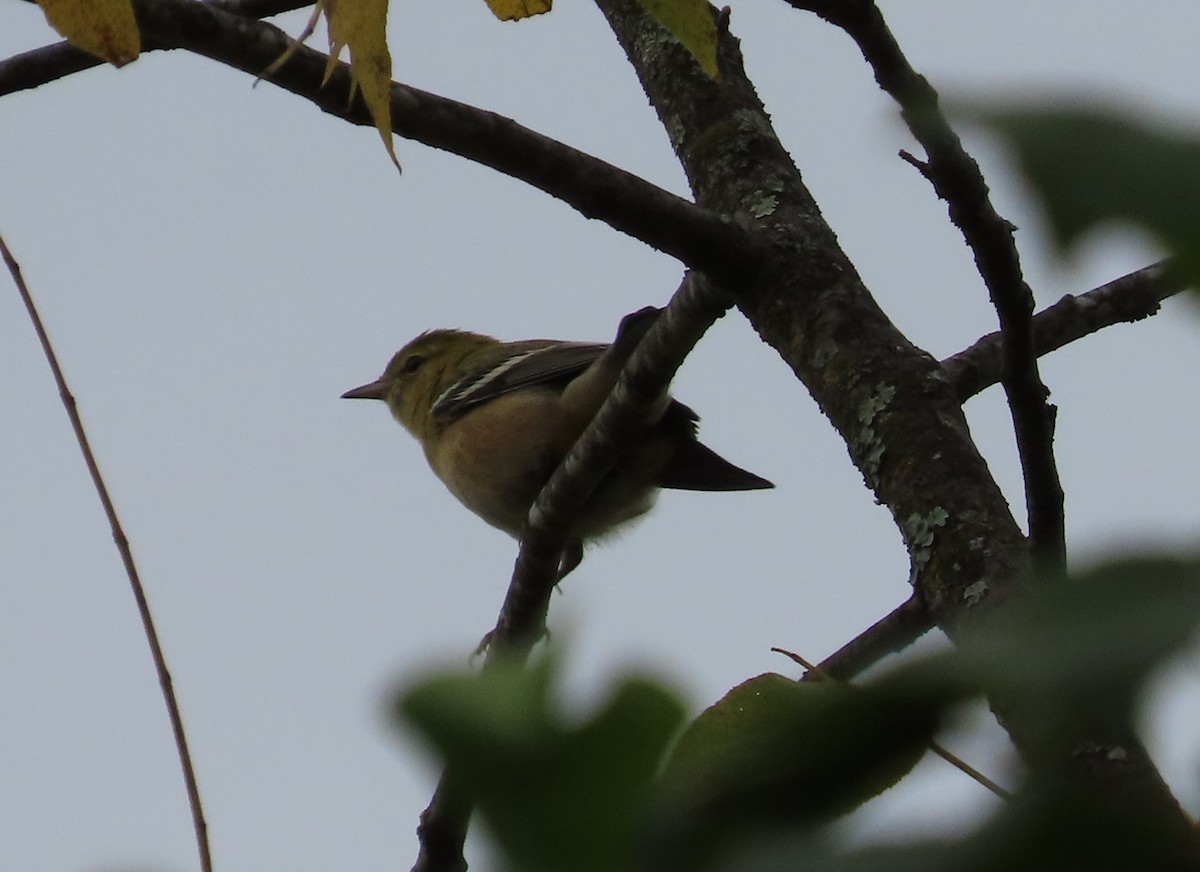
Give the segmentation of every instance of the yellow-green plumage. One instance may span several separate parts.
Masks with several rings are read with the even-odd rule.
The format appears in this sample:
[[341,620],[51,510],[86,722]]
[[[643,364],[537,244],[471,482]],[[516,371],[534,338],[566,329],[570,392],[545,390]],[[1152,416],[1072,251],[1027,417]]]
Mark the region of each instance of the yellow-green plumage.
[[[659,313],[651,308],[625,318],[613,345],[571,343],[543,340],[503,343],[489,336],[457,330],[433,330],[418,336],[394,355],[380,379],[347,392],[344,397],[384,400],[399,423],[421,443],[430,466],[457,499],[490,524],[518,538],[535,497],[608,396],[626,359]],[[665,393],[647,421],[643,436],[618,462],[593,495],[572,528],[570,546],[560,574],[564,575],[578,563],[583,542],[599,538],[649,511],[661,487],[701,490],[742,490],[772,487],[771,483],[726,461],[696,440],[696,414]]]

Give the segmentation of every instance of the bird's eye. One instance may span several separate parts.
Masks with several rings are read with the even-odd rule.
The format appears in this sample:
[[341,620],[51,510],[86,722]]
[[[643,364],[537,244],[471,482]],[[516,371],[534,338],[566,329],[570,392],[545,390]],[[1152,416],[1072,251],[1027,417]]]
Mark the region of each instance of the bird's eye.
[[419,354],[412,354],[404,362],[402,368],[403,372],[407,374],[416,373],[426,361],[426,357]]

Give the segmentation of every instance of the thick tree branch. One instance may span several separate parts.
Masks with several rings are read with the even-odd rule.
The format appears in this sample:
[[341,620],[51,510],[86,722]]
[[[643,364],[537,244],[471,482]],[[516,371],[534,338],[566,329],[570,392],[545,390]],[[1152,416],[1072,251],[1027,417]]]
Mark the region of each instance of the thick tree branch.
[[[738,42],[726,33],[719,42],[720,80],[711,81],[633,0],[597,0],[668,131],[700,205],[753,222],[775,245],[769,268],[727,286],[765,341],[778,350],[843,437],[855,463],[880,502],[890,508],[910,550],[916,595],[930,616],[955,640],[967,637],[1021,587],[1028,545],[970,436],[956,391],[941,366],[907,340],[879,309],[822,218],[743,72]],[[1186,833],[1188,822],[1143,749],[1132,736],[1105,732],[1092,738],[1114,754],[1065,754],[1055,758],[1081,786],[1110,801],[1114,810],[1136,808]],[[1004,707],[1004,723],[1017,746],[1031,758],[1046,760],[1037,738],[1040,713],[1010,703]],[[978,250],[989,271],[1022,284],[1001,246]],[[1032,347],[1009,349],[1009,358],[1033,357]],[[844,6],[858,8],[864,4],[846,0]]]
[[[1036,354],[1040,357],[1104,328],[1121,322],[1135,322],[1156,314],[1164,300],[1185,290],[1186,286],[1167,268],[1166,262],[1159,262],[1116,279],[1079,296],[1069,295],[1036,315],[1033,322]],[[842,680],[849,680],[889,655],[904,649],[934,626],[933,618],[918,599],[911,598],[850,641],[820,663],[821,670]],[[985,336],[968,348],[944,360],[942,364],[962,403],[1000,381],[1003,364],[1002,335],[997,332]]]
[[[1035,316],[1033,323],[1036,354],[1042,356],[1085,336],[1117,323],[1137,321],[1156,314],[1162,301],[1184,290],[1185,286],[1160,262],[1121,277],[1079,296],[1069,295]],[[904,649],[934,626],[933,618],[918,598],[914,596],[823,660],[819,669],[844,681],[853,678],[889,655]],[[942,365],[962,402],[999,382],[1003,366],[1002,339],[998,332],[983,337],[967,349],[943,361]]]
[[974,253],[976,263],[998,315],[1003,341],[1004,369],[1002,379],[1013,419],[1027,500],[1029,529],[1035,558],[1045,565],[1065,572],[1066,558],[1063,494],[1053,450],[1054,407],[1046,402],[1050,392],[1041,381],[1034,345],[1032,322],[1034,297],[1023,276],[1013,234],[1015,227],[999,215],[990,202],[988,189],[979,168],[939,109],[937,92],[908,62],[874,2],[870,0],[786,0],[795,8],[810,11],[846,31],[857,43],[881,88],[899,104],[902,116],[928,157],[920,170],[947,204],[951,218]]
[[[1184,290],[1185,286],[1161,262],[1138,270],[1078,296],[1069,295],[1036,315],[1033,321],[1035,353],[1040,357],[1092,333],[1117,323],[1138,321],[1157,313],[1162,301]],[[968,348],[941,362],[962,403],[1000,380],[1004,365],[1001,334],[994,333],[984,336]]]
[[[711,81],[680,47],[670,42],[635,0],[598,0],[659,113],[673,131],[673,143],[701,204],[752,223],[773,245],[770,269],[728,287],[763,339],[779,351],[844,438],[852,458],[878,499],[892,511],[914,557],[914,579],[926,604],[943,623],[971,619],[966,605],[999,599],[1026,563],[1027,544],[970,437],[957,398],[938,362],[907,340],[884,315],[843,253],[773,129],[742,68],[737,41],[726,36],[720,44],[721,79]],[[964,590],[983,580],[989,595],[965,600]],[[987,554],[981,553],[976,541],[988,542]],[[928,479],[928,469],[938,469],[936,480]]]
[[[397,134],[470,159],[544,190],[590,218],[598,219],[678,259],[721,284],[755,273],[766,253],[764,245],[750,230],[598,159],[528,129],[508,118],[396,83],[392,88],[393,129]],[[137,17],[147,43],[161,47],[184,48],[257,76],[287,48],[291,37],[272,25],[226,13],[209,5],[186,0],[134,0]],[[302,47],[269,81],[309,100],[326,112],[356,124],[374,126],[360,98],[346,106],[350,86],[349,67],[339,63],[326,87],[321,86],[327,55]],[[18,67],[35,62],[26,53]],[[10,83],[18,75],[9,68]]]

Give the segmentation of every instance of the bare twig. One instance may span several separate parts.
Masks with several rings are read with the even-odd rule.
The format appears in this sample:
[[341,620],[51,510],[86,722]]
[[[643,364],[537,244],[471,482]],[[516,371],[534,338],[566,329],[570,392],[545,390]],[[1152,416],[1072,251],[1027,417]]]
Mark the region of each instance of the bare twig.
[[132,589],[166,706],[186,786],[202,872],[213,872],[206,822],[181,715],[172,682],[145,593],[126,537],[90,446],[75,400],[67,385],[65,378],[29,290],[23,279],[20,268],[1,236],[0,253],[12,276],[27,310],[52,373],[91,478],[101,502]]
[[932,184],[939,197],[948,203],[950,216],[971,249],[999,319],[1004,362],[1001,380],[1008,398],[1025,485],[1029,530],[1034,559],[1046,566],[1064,572],[1066,560],[1064,498],[1053,450],[1054,407],[1046,402],[1049,394],[1039,375],[1032,326],[1034,297],[1023,276],[1013,234],[1015,227],[994,210],[981,171],[939,109],[937,92],[908,62],[875,3],[864,0],[786,0],[795,8],[811,11],[844,30],[855,40],[881,88],[899,104],[903,118],[926,152],[927,161],[913,163]]
[[[1156,314],[1162,301],[1184,290],[1185,286],[1167,267],[1164,261],[1128,274],[1078,296],[1069,295],[1036,315],[1033,320],[1035,353],[1040,357],[1103,328],[1122,322],[1133,322]],[[963,402],[1000,381],[1004,365],[1001,334],[993,333],[983,337],[968,348],[942,361],[942,365]]]

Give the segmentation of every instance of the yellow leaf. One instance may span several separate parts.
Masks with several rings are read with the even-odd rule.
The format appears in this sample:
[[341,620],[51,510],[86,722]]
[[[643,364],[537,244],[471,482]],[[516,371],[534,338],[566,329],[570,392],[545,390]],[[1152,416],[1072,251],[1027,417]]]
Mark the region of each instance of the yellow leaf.
[[541,14],[550,11],[552,4],[552,0],[486,0],[493,14],[500,20],[517,20]]
[[39,4],[51,26],[74,45],[119,67],[137,58],[140,51],[140,36],[130,0],[39,0]]
[[639,0],[642,7],[671,33],[693,56],[709,76],[714,79],[719,77],[719,69],[717,59],[717,32],[714,17],[707,0]]
[[330,48],[321,86],[325,85],[331,76],[343,47],[349,47],[351,56],[351,85],[348,100],[352,101],[357,91],[361,90],[364,100],[393,163],[400,169],[394,150],[390,114],[391,58],[386,42],[387,0],[318,0],[311,16],[301,34],[259,77],[256,82],[278,70],[313,32],[321,13],[326,15]]
[[387,0],[321,0],[326,12],[329,34],[331,58],[337,57],[343,45],[350,50],[353,83],[360,91],[394,164],[399,168],[393,145],[390,111],[391,59],[386,40]]

